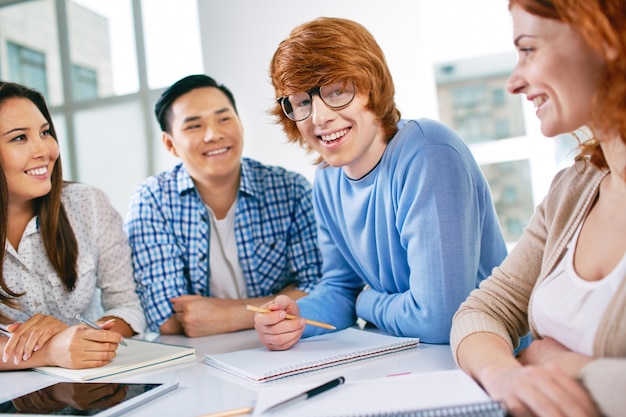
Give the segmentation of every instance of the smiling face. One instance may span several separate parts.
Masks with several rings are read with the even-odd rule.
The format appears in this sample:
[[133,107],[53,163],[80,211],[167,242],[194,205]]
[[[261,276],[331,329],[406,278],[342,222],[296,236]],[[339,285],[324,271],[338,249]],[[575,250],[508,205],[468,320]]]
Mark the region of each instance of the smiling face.
[[217,88],[211,87],[203,87],[192,90],[176,99],[172,104],[170,110],[170,133],[163,132],[163,141],[168,151],[181,159],[194,181],[204,183],[226,180],[239,175],[243,145],[243,127],[232,105],[225,94]]
[[32,200],[50,193],[51,188],[51,178],[54,167],[59,155],[58,143],[51,134],[49,123],[34,103],[25,98],[8,98],[0,106],[0,160],[3,172],[6,178],[10,205],[32,204]]
[[514,41],[520,57],[507,85],[509,92],[517,94],[525,94],[537,109],[536,114],[541,122],[541,130],[544,135],[551,136],[576,130],[590,121],[593,98],[604,72],[604,59],[586,44],[581,37],[568,25],[552,19],[543,18],[529,13],[515,5],[511,11],[514,28]]
[[328,165],[335,167],[342,167],[344,172],[349,178],[358,179],[365,175],[374,168],[384,153],[387,143],[382,127],[372,111],[366,108],[367,98],[357,92],[355,99],[347,106],[340,109],[332,109],[325,104],[317,94],[312,97],[312,113],[307,119],[296,123],[299,132],[310,147],[319,154]]

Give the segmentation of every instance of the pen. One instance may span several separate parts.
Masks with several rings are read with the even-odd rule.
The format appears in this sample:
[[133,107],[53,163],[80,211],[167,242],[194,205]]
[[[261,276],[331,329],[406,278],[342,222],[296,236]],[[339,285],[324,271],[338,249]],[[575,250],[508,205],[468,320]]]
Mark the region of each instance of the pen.
[[262,412],[261,415],[278,409],[310,398],[325,392],[344,383],[346,379],[343,377],[339,377],[335,379],[290,398],[271,406]]
[[9,332],[4,325],[0,325],[0,334],[5,336],[7,337],[11,337],[12,333]]
[[[323,328],[332,330],[336,330],[335,326],[325,323],[309,319],[305,319],[307,324]],[[270,313],[270,310],[250,305],[247,305],[246,308],[248,310],[260,313]],[[301,318],[300,317],[288,314],[287,313],[286,318],[291,320]]]
[[[105,330],[100,326],[79,314],[75,315],[76,319],[94,329],[101,330]],[[125,346],[127,346],[127,345],[123,340],[118,344]]]

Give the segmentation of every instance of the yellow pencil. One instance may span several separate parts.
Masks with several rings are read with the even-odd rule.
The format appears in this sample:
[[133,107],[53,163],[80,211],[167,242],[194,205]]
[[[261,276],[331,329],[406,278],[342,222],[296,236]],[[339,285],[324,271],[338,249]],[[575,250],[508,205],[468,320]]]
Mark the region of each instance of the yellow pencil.
[[235,409],[201,415],[197,417],[228,417],[253,414],[253,407],[242,407]]
[[[308,319],[305,320],[307,324],[332,330],[336,330],[335,326],[325,323]],[[248,310],[260,313],[270,313],[271,311],[267,309],[262,308],[250,305],[247,305],[246,308]],[[294,315],[287,314],[285,318],[292,320],[302,318]]]

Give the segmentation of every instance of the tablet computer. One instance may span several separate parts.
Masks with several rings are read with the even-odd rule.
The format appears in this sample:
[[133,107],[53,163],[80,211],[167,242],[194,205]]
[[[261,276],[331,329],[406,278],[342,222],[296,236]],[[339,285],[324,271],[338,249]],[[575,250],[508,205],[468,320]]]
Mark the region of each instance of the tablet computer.
[[177,388],[179,383],[126,383],[104,382],[58,382],[51,385],[11,399],[0,404],[0,414],[39,415],[84,416],[112,417],[120,415]]

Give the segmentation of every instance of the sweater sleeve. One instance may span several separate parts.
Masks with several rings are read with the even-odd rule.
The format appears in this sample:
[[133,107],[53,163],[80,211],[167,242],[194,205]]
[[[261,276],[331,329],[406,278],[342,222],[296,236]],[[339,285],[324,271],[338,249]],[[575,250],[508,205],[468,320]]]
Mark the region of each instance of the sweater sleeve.
[[582,383],[594,399],[604,415],[608,417],[614,417],[623,416],[626,409],[626,396],[623,395],[626,388],[626,358],[604,358],[594,360],[582,369],[579,378]]
[[[408,277],[394,276],[394,270],[381,271],[380,282],[406,280],[403,291],[391,293],[375,286],[360,295],[357,306],[357,315],[392,334],[416,337],[427,343],[448,343],[452,318],[459,306],[477,285],[481,259],[487,253],[492,254],[484,260],[489,264],[489,270],[507,254],[490,198],[485,201],[483,177],[474,171],[473,161],[454,147],[444,143],[436,143],[422,147],[410,160],[400,159],[392,185],[392,198],[397,208],[393,221],[400,234],[400,241],[406,252],[408,267]],[[489,225],[495,225],[492,239],[487,245],[481,240]]]

